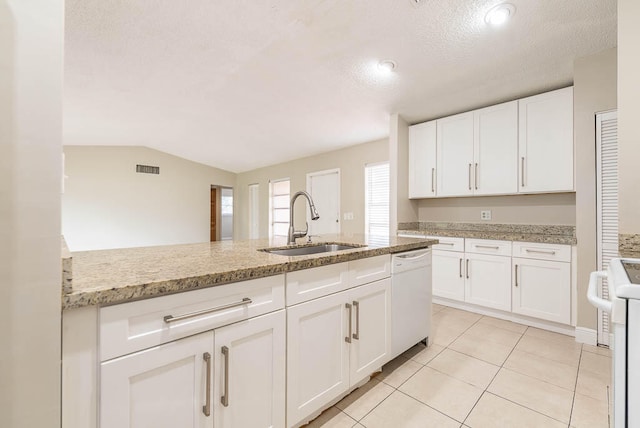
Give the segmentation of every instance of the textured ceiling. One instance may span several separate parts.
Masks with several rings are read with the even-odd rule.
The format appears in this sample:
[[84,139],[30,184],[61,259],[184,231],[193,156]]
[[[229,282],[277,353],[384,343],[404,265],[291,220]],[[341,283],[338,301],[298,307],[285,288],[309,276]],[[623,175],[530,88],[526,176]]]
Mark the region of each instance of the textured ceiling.
[[[510,0],[516,7],[514,18],[498,30],[483,23],[486,11],[501,1],[475,0],[410,0],[66,0],[64,139],[66,145],[143,145],[233,172],[239,172],[389,136],[389,114],[398,113],[413,123],[571,84],[575,58],[616,46],[616,0]],[[385,77],[375,65],[382,59],[393,59],[398,65],[395,72]]]

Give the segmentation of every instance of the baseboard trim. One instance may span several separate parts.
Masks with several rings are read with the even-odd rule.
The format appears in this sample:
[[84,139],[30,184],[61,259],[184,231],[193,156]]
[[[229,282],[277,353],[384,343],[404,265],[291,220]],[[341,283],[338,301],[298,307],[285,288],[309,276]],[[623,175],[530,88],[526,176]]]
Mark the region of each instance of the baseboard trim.
[[575,338],[576,342],[596,346],[597,344],[597,331],[593,329],[586,328],[580,327],[575,327]]

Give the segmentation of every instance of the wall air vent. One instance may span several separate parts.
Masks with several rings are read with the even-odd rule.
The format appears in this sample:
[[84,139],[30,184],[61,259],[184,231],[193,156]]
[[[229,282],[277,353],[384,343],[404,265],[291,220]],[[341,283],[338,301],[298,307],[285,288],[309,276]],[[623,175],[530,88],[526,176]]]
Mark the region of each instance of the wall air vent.
[[155,174],[159,174],[159,167],[155,166],[143,165],[138,165],[140,164],[136,165],[136,172],[138,173]]

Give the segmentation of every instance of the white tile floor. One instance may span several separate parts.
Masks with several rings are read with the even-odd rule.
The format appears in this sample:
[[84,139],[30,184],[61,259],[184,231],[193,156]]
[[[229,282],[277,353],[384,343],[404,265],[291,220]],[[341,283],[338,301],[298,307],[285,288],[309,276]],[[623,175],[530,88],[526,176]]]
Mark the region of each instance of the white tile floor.
[[373,428],[436,427],[440,428],[525,427],[609,427],[608,396],[611,383],[611,358],[609,350],[575,343],[574,338],[514,323],[434,304],[433,328],[430,347],[416,346],[383,367],[383,371],[310,423],[307,427],[360,427]]

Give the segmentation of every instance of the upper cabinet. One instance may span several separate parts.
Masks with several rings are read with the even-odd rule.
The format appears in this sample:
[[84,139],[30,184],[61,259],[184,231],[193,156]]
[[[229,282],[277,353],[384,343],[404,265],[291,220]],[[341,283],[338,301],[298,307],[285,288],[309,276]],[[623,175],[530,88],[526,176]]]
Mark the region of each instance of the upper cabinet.
[[467,196],[473,194],[472,172],[474,140],[474,120],[473,111],[437,120],[437,195],[442,196]]
[[573,88],[569,87],[519,100],[519,189],[520,193],[574,191],[574,156],[573,133]]
[[571,87],[411,126],[409,130],[409,198],[444,197],[573,191],[573,91]]
[[517,100],[481,109],[474,112],[474,174],[473,178],[474,186],[474,195],[509,194],[518,192],[518,183],[517,179],[518,169],[517,159],[518,155],[518,107]]
[[409,173],[408,188],[409,198],[421,198],[436,197],[436,121],[432,121],[411,126],[409,129]]

